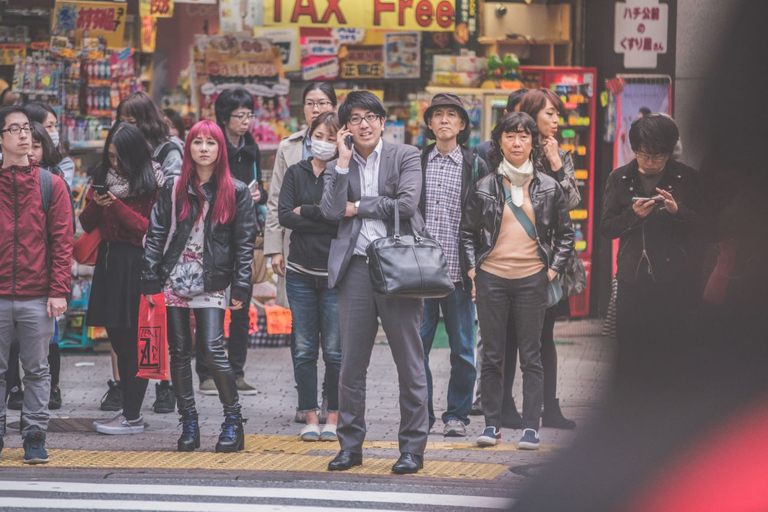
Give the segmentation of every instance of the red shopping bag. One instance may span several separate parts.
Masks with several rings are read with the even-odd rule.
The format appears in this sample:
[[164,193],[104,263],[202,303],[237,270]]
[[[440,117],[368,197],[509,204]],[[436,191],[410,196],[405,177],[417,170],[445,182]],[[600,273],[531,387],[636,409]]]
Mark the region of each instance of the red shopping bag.
[[167,323],[165,299],[164,294],[160,293],[152,296],[154,305],[150,304],[143,295],[140,300],[138,328],[138,370],[137,377],[148,379],[169,380],[168,359]]

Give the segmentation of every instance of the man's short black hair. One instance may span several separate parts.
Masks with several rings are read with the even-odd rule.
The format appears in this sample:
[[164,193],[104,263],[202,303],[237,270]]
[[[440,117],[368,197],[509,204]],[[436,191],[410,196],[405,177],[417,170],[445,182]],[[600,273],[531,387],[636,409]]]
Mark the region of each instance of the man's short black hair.
[[525,95],[530,89],[524,88],[516,90],[509,94],[506,109],[508,113],[514,112],[515,108],[522,100]]
[[635,152],[642,151],[652,155],[661,154],[671,155],[679,139],[679,131],[675,122],[668,116],[661,114],[650,114],[636,120],[632,124],[629,133],[629,137],[631,149]]
[[342,126],[347,124],[354,108],[359,108],[365,111],[369,111],[377,115],[382,118],[386,118],[386,110],[380,99],[375,95],[369,91],[354,91],[349,93],[344,101],[340,105],[338,109],[339,120]]
[[253,96],[244,88],[238,87],[231,89],[226,89],[218,96],[215,102],[215,110],[216,122],[223,130],[233,112],[240,108],[246,108],[253,112],[254,106]]
[[15,113],[19,113],[23,114],[28,117],[26,112],[23,107],[19,106],[8,106],[0,108],[0,130],[5,130],[6,126],[6,120],[8,116]]

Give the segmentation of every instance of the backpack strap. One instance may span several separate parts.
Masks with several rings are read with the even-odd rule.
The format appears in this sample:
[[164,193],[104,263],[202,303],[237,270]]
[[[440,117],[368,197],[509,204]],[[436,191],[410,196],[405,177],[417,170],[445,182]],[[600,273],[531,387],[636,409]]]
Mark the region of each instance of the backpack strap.
[[179,151],[175,145],[169,141],[169,142],[165,143],[158,154],[153,160],[162,166],[164,163],[170,151],[174,150]]
[[51,172],[39,166],[39,182],[41,193],[43,212],[47,215],[52,201],[53,191],[53,178]]

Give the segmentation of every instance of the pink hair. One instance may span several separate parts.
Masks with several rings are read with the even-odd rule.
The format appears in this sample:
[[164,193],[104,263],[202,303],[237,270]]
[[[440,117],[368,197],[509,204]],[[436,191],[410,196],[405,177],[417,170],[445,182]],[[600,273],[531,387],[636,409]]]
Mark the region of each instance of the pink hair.
[[190,129],[186,137],[181,173],[177,186],[177,196],[182,207],[178,220],[184,220],[189,212],[189,201],[188,188],[192,187],[198,194],[201,216],[204,196],[201,189],[194,162],[191,153],[192,142],[199,136],[206,136],[215,140],[218,145],[218,154],[214,166],[214,172],[212,178],[216,183],[217,187],[216,199],[211,216],[214,223],[227,224],[235,218],[235,189],[228,163],[226,142],[220,127],[213,122],[204,120],[197,123]]

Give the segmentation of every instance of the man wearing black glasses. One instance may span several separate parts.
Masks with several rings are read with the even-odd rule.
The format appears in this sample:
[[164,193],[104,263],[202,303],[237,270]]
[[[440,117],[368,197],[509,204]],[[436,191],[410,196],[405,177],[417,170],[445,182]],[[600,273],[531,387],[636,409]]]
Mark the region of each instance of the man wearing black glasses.
[[399,200],[399,212],[407,235],[411,230],[423,236],[427,230],[418,208],[423,182],[419,151],[413,146],[391,144],[382,140],[386,111],[380,100],[368,91],[355,91],[339,106],[339,119],[342,126],[337,135],[338,160],[329,162],[325,176],[325,188],[320,208],[326,218],[340,221],[337,237],[332,241],[328,265],[329,287],[339,286],[339,306],[342,353],[339,389],[339,420],[337,432],[341,450],[329,466],[329,470],[346,470],[362,464],[362,447],[366,432],[365,414],[366,376],[380,319],[396,365],[399,379],[401,421],[399,435],[400,458],[391,470],[397,474],[415,473],[423,467],[423,456],[428,434],[427,387],[423,348],[419,334],[423,303],[421,299],[389,298],[375,295],[370,278],[365,250],[371,242],[388,235],[388,227],[394,219],[395,199]]
[[600,228],[604,236],[620,240],[617,262],[617,326],[618,356],[616,374],[618,379],[632,379],[633,368],[648,368],[654,361],[647,359],[662,356],[674,344],[681,342],[686,321],[697,302],[694,293],[698,259],[696,238],[701,222],[702,203],[697,171],[670,158],[680,137],[678,129],[673,119],[661,114],[649,114],[633,122],[629,134],[630,144],[636,158],[628,164],[613,171],[608,179]]
[[2,451],[6,420],[6,374],[11,344],[14,338],[18,339],[23,376],[24,395],[21,417],[21,429],[24,440],[24,463],[31,464],[47,463],[49,459],[45,447],[46,433],[48,425],[51,378],[47,358],[56,318],[66,311],[70,280],[73,239],[72,207],[66,185],[62,179],[30,162],[28,155],[32,141],[29,120],[22,107],[5,107],[0,110],[0,144],[3,160],[0,170],[0,278],[0,451]]

